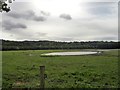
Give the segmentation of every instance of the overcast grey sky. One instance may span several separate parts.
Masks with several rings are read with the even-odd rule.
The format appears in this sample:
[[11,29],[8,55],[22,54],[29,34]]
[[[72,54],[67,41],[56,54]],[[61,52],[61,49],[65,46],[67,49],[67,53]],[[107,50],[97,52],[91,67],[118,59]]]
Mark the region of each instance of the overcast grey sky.
[[[103,0],[93,0],[89,1],[85,0],[87,2],[80,2],[83,0],[31,0],[31,3],[27,0],[16,0],[16,2],[15,2],[10,5],[12,10],[11,12],[2,14],[2,20],[0,20],[0,24],[2,24],[2,31],[0,31],[1,35],[0,36],[1,39],[14,40],[46,40],[67,41],[80,41],[87,40],[85,41],[92,40],[117,40],[118,38],[118,4],[117,0],[104,0],[104,2],[101,1]],[[19,1],[23,1],[24,2],[19,2]],[[98,2],[95,1],[100,1]]]

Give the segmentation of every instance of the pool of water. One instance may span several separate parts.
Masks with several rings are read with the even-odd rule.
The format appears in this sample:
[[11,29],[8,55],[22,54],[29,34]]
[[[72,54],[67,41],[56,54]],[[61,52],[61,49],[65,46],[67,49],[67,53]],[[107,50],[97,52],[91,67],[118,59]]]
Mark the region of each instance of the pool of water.
[[100,53],[101,52],[97,52],[87,51],[82,52],[84,51],[80,52],[59,52],[47,53],[41,55],[48,55],[46,56],[51,55],[58,55],[62,56],[71,55],[88,55]]

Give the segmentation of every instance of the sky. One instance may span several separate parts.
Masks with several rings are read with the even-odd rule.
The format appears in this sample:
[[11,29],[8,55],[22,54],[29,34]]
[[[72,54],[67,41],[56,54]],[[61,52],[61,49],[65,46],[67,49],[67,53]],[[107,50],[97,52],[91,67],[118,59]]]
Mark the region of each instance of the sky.
[[23,41],[24,40],[40,40],[61,41],[98,41],[96,40],[103,41],[114,41],[118,40],[118,1],[116,0],[88,0],[77,0],[17,0],[10,4],[9,4],[12,10],[8,13],[3,12],[0,16],[0,26],[1,24],[0,31],[0,39],[13,40]]

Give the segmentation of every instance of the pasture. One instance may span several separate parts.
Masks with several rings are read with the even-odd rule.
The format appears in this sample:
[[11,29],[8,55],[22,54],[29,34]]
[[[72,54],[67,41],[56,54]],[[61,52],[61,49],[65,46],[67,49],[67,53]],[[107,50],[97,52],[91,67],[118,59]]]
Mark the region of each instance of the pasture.
[[[22,50],[20,51],[4,51],[2,52],[3,56],[2,63],[2,70],[3,80],[2,85],[3,83],[3,88],[9,87],[18,88],[39,88],[40,84],[40,75],[39,66],[44,65],[45,65],[46,70],[45,71],[46,76],[47,74],[47,78],[45,80],[45,88],[117,88],[118,86],[118,50],[105,51],[99,55],[93,55],[73,56],[41,56],[40,54],[46,53],[64,51],[68,51],[66,50],[25,50],[27,51]],[[78,51],[76,50],[68,50],[71,51]]]

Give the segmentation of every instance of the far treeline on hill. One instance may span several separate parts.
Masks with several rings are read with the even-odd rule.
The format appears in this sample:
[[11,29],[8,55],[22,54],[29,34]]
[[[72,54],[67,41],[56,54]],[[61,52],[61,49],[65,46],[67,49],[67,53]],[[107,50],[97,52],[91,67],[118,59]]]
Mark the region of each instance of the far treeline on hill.
[[120,44],[119,42],[115,42],[111,41],[110,42],[106,41],[92,41],[82,42],[84,41],[80,42],[75,42],[77,41],[73,42],[65,42],[49,41],[14,41],[4,40],[0,40],[0,48],[2,45],[2,48],[0,50],[40,50],[55,49],[119,49],[119,44]]

